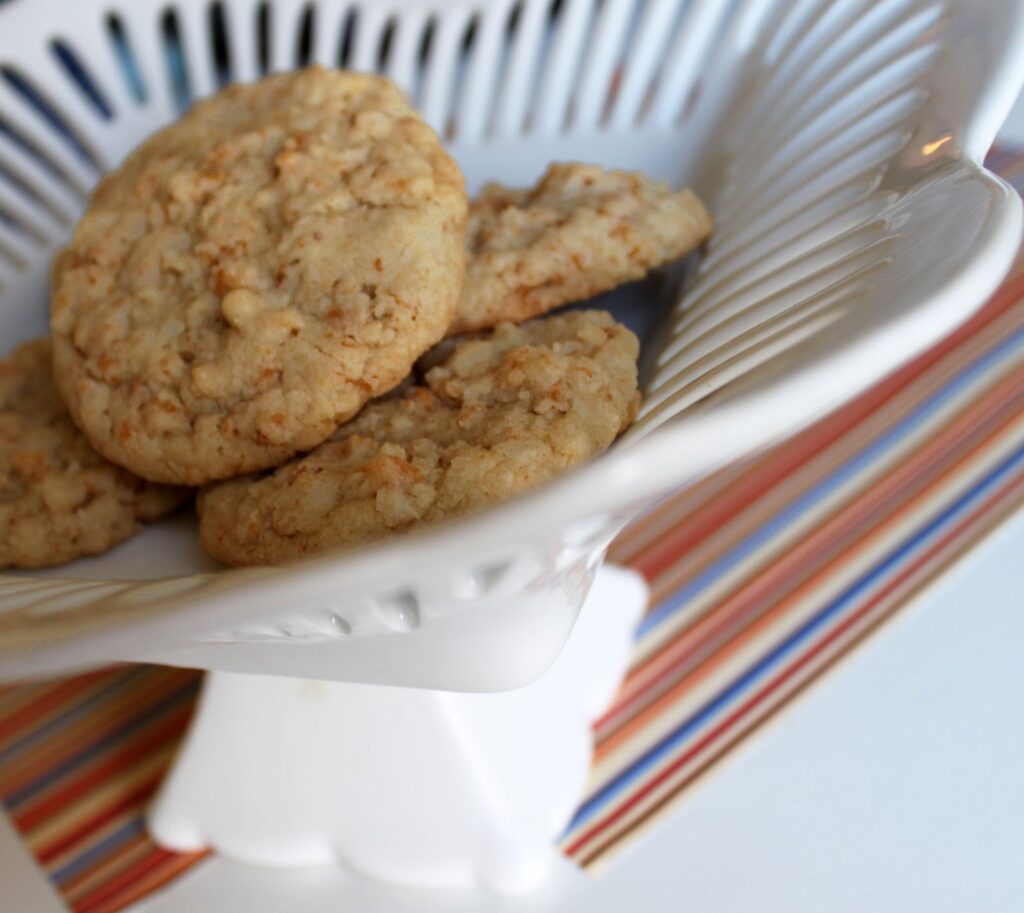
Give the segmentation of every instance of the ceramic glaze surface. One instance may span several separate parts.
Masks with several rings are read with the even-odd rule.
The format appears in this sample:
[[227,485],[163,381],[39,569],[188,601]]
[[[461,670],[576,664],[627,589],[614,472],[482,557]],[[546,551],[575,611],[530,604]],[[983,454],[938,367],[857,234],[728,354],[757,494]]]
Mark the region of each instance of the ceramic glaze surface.
[[[234,0],[100,4],[32,0],[0,12],[0,329],[5,346],[45,328],[47,270],[98,177],[192,100],[230,82],[314,62],[387,72],[401,83],[446,140],[475,189],[488,179],[528,182],[552,160],[576,158],[645,170],[675,184],[692,183],[711,204],[716,233],[680,288],[677,276],[630,288],[610,303],[642,332],[645,405],[637,424],[607,455],[524,498],[430,532],[289,568],[223,572],[199,553],[190,523],[162,525],[104,556],[38,575],[0,574],[0,677],[48,673],[114,659],[145,658],[215,669],[484,690],[521,684],[539,673],[564,641],[604,548],[622,523],[651,500],[792,432],[869,385],[965,320],[998,284],[1018,246],[1020,199],[979,163],[1021,84],[1022,4],[1015,0],[465,0],[441,5],[425,0]],[[457,655],[448,644],[464,635],[475,648]]]
[[581,798],[589,772],[592,744],[590,724],[609,704],[629,660],[633,630],[646,604],[646,585],[635,573],[607,566],[600,571],[567,644],[551,667],[530,686],[500,694],[469,694],[213,672],[207,679],[196,720],[149,818],[152,833],[159,843],[182,852],[211,848],[228,857],[260,865],[289,866],[341,865],[379,879],[422,887],[462,887],[480,884],[499,892],[526,892],[543,880],[558,853],[555,842]]

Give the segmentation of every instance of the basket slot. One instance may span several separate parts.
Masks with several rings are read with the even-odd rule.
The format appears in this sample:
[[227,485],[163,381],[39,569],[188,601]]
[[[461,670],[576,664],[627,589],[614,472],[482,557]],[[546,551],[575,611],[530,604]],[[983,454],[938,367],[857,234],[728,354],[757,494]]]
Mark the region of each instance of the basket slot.
[[524,132],[534,99],[541,47],[548,18],[549,6],[548,2],[519,2],[511,10],[508,21],[509,58],[501,87],[497,106],[494,133],[500,137],[516,136]]
[[721,268],[727,259],[736,255],[758,239],[777,232],[784,237],[788,227],[785,223],[794,215],[829,199],[856,200],[859,194],[874,192],[878,187],[885,164],[884,158],[880,158],[878,145],[874,144],[860,150],[851,150],[853,160],[842,165],[844,171],[848,164],[852,174],[844,180],[838,179],[833,170],[825,169],[817,174],[810,174],[798,192],[786,196],[775,204],[751,212],[749,222],[730,231],[723,232],[718,238],[718,244],[701,267],[703,272],[690,297],[691,301],[699,303],[704,283],[704,275]]
[[800,78],[789,89],[779,118],[785,125],[784,130],[778,126],[766,135],[766,143],[776,143],[780,136],[785,136],[801,119],[802,110],[811,118],[848,95],[855,95],[857,87],[872,81],[880,86],[892,82],[907,84],[922,74],[931,65],[937,46],[934,31],[940,24],[941,10],[937,5],[912,13],[898,21],[890,20],[878,25],[876,32],[863,37],[858,51],[842,60],[829,59],[831,55],[823,56],[819,66],[813,67],[812,80]]
[[162,124],[172,119],[178,113],[171,84],[170,73],[162,16],[145,7],[131,5],[121,8],[122,25],[129,39],[135,65],[145,92],[147,114],[153,123]]
[[655,98],[648,116],[652,122],[665,126],[681,120],[697,88],[700,75],[705,71],[708,57],[721,43],[714,39],[723,37],[731,18],[737,13],[736,4],[719,0],[696,0],[686,11],[672,45],[667,53],[665,66],[659,79]]
[[[77,57],[109,107],[112,119],[119,119],[135,109],[139,102],[139,97],[126,77],[124,68],[114,44],[110,27],[104,18],[90,18],[76,25],[74,34],[58,34],[54,40],[62,42]],[[89,54],[83,49],[90,49]]]
[[[85,162],[87,168],[82,173],[90,185],[97,176],[119,160],[122,148],[122,140],[115,125],[117,119],[108,104],[109,118],[100,113],[54,52],[41,54],[33,62],[31,71],[35,84],[46,87],[45,101],[56,113],[42,114],[50,128],[62,138],[64,145],[70,145],[77,158]],[[55,144],[51,139],[47,147],[51,151]]]
[[[721,168],[732,159],[726,151],[731,147],[730,134],[747,119],[749,93],[742,92],[744,82],[749,79],[751,54],[758,36],[765,28],[764,23],[780,18],[775,12],[776,0],[739,0],[723,23],[723,28],[709,48],[703,66],[692,93],[678,109],[674,124],[678,129],[685,121],[687,142],[699,149],[717,148],[717,155],[701,154],[692,180],[693,184],[717,210],[722,194]],[[740,139],[738,152],[748,144]]]
[[[121,116],[107,100],[103,103],[110,116],[104,116],[90,99],[87,91],[63,63],[54,48],[56,38],[49,46],[50,53],[37,57],[33,62],[32,72],[39,85],[46,86],[47,98],[60,115],[50,121],[56,131],[67,136],[80,157],[84,156],[89,165],[88,180],[90,184],[103,172],[119,161],[123,152],[122,140],[115,125]],[[98,92],[105,98],[113,97],[109,91],[92,78]],[[71,43],[59,38],[60,46],[71,48]],[[79,136],[88,138],[88,146],[78,140]],[[103,57],[102,52],[92,56]]]
[[633,440],[646,435],[663,423],[702,402],[707,402],[730,384],[742,380],[760,367],[816,336],[842,318],[861,296],[855,285],[876,268],[870,266],[863,276],[857,276],[837,289],[814,292],[803,301],[807,309],[787,311],[771,322],[760,323],[756,330],[742,340],[746,344],[715,365],[699,365],[699,373],[690,372],[690,379],[679,376],[680,386],[669,395],[662,396],[662,390],[648,401],[636,424],[627,434]]
[[12,173],[6,170],[0,161],[0,213],[8,220],[21,229],[22,233],[35,239],[40,243],[50,246],[55,238],[63,237],[69,231],[69,225],[60,219],[41,197],[35,193]]
[[355,16],[353,22],[350,47],[345,65],[353,69],[372,73],[376,68],[383,40],[383,34],[390,18],[389,11],[375,5],[368,7],[361,7]]
[[260,75],[258,40],[259,4],[253,0],[232,0],[224,3],[224,34],[228,49],[227,56],[231,63],[231,79],[241,82],[251,82]]
[[316,6],[307,2],[300,15],[295,53],[297,65],[302,68],[314,63],[314,35],[316,30],[318,13]]
[[256,65],[258,76],[267,75],[270,67],[271,45],[271,30],[273,26],[273,12],[270,2],[261,2],[255,7],[255,24],[256,36],[255,41]]
[[178,10],[174,7],[167,7],[160,16],[160,28],[163,46],[163,53],[166,69],[166,75],[175,112],[179,114],[187,108],[193,99],[195,92],[192,82],[189,52],[181,24]]
[[21,185],[26,195],[40,201],[40,205],[49,210],[62,225],[69,225],[79,216],[84,194],[67,175],[59,171],[56,165],[36,149],[29,146],[25,140],[0,117],[0,166],[15,183]]
[[379,40],[377,45],[375,58],[372,69],[376,72],[386,72],[394,42],[394,38],[398,25],[398,18],[394,14],[387,18],[381,31]]
[[178,20],[182,35],[182,46],[184,67],[188,74],[188,79],[191,91],[197,97],[203,97],[216,91],[220,84],[215,57],[212,20],[214,13],[214,4],[186,4],[178,6],[179,14]]
[[85,195],[83,190],[77,186],[73,180],[59,170],[55,164],[36,149],[31,148],[19,135],[0,118],[0,164],[30,188],[34,194],[47,199],[54,210],[69,222],[78,217]]
[[383,71],[405,91],[413,103],[419,105],[422,89],[423,75],[430,50],[435,19],[428,21],[424,11],[411,11],[399,20],[393,16],[385,27],[384,34],[391,32],[389,42],[382,41],[382,46],[388,44],[388,52],[382,66]]
[[611,124],[614,128],[625,129],[638,122],[645,106],[649,103],[654,80],[663,61],[669,39],[685,7],[689,5],[688,0],[650,0],[643,6],[635,36],[626,55],[628,59],[623,68],[622,85],[613,103]]
[[[847,232],[852,231],[879,213],[878,199],[865,199],[873,187],[863,184],[854,190],[853,201],[846,201],[841,194],[833,194],[801,211],[784,224],[785,237],[778,231],[764,233],[756,242],[744,247],[713,270],[702,275],[700,294],[675,321],[681,327],[690,315],[707,313],[707,308],[702,306],[707,300],[718,300],[759,281],[764,276],[799,259],[818,247]],[[686,341],[680,338],[675,340],[664,350],[667,357],[679,350]]]
[[[475,13],[467,19],[459,45],[454,81],[454,88],[451,112],[446,127],[445,135],[447,140],[452,141],[462,136],[463,128],[464,110],[469,89],[467,76],[472,61],[479,58],[477,51],[478,38],[481,28],[481,17],[479,13]],[[491,69],[495,68],[492,60]]]
[[[13,89],[10,83],[0,79],[0,108],[11,131],[22,138],[26,149],[32,151],[45,150],[45,159],[53,164],[57,170],[73,180],[76,187],[82,189],[90,187],[100,169],[97,156],[87,150],[71,132],[66,120],[47,102],[45,109],[30,101],[19,91]],[[0,76],[5,71],[16,72],[6,68],[0,68]]]
[[224,6],[223,0],[215,0],[209,7],[209,52],[214,79],[218,88],[225,86],[233,80],[234,69],[231,53],[231,45],[228,35],[228,21]]
[[9,276],[25,271],[38,259],[41,249],[47,246],[25,226],[16,221],[13,216],[7,213],[0,206],[0,261],[6,266],[5,273]]
[[879,169],[873,168],[836,183],[819,180],[815,189],[807,188],[781,202],[774,208],[754,214],[740,226],[720,231],[714,244],[698,266],[698,275],[703,278],[713,276],[733,260],[775,235],[784,236],[788,221],[820,208],[823,212],[831,206],[836,208],[864,198],[878,189],[880,182]]
[[[893,97],[882,99],[868,109],[849,114],[838,124],[827,130],[814,130],[803,136],[800,142],[789,143],[775,155],[769,156],[751,177],[750,182],[756,189],[752,199],[757,200],[759,192],[782,179],[794,169],[841,152],[843,148],[854,148],[862,141],[888,130],[905,133],[905,120],[920,107],[924,94],[915,89],[903,89]],[[724,218],[729,218],[733,213],[750,205],[752,198],[749,193],[744,200],[733,196],[720,208]],[[831,112],[838,117],[843,110],[838,106]]]
[[[766,149],[763,167],[764,172],[769,174],[800,155],[802,150],[820,145],[840,135],[855,136],[868,130],[870,120],[876,123],[887,122],[894,126],[905,121],[920,108],[926,98],[924,91],[916,86],[898,88],[885,94],[885,85],[869,80],[832,106],[822,110],[803,127],[799,128],[775,150]],[[854,95],[864,97],[854,99]]]
[[114,111],[105,91],[100,86],[80,57],[66,40],[56,37],[50,41],[50,51],[64,70],[69,80],[80,90],[91,105],[95,114],[106,120],[112,119]]
[[780,15],[768,20],[765,36],[760,43],[764,49],[763,58],[766,63],[771,64],[788,59],[788,55],[821,5],[822,0],[794,0],[788,4],[782,3],[783,9]]
[[543,89],[539,92],[538,105],[533,127],[542,135],[555,134],[562,131],[569,121],[571,100],[576,84],[584,44],[589,35],[595,12],[595,0],[567,0],[560,9],[557,27],[544,62],[539,85]]
[[99,114],[82,89],[70,76],[54,54],[41,52],[32,58],[31,67],[21,65],[20,60],[0,64],[0,79],[60,138],[63,145],[72,149],[78,159],[94,169],[102,170],[101,155],[91,138],[103,129],[99,126],[106,118]]
[[14,622],[14,614],[22,616],[20,621],[42,621],[49,616],[57,616],[74,609],[93,604],[99,599],[109,598],[124,589],[124,584],[86,581],[19,581],[15,579],[9,587],[6,580],[0,588],[0,597],[3,601],[3,610],[0,615],[4,623]]
[[725,223],[739,210],[748,215],[751,208],[765,193],[776,197],[778,188],[787,189],[792,185],[783,180],[796,169],[830,157],[841,160],[843,151],[857,148],[861,143],[886,131],[906,132],[905,117],[920,105],[920,94],[912,90],[905,90],[892,99],[884,99],[866,114],[862,111],[827,132],[791,149],[792,155],[772,156],[768,161],[752,163],[752,168],[737,172],[745,175],[746,190],[734,182],[728,195],[724,195],[717,211]]
[[848,178],[866,176],[870,173],[878,173],[905,142],[905,134],[899,129],[885,129],[855,145],[837,142],[818,152],[812,153],[805,162],[805,169],[791,171],[748,199],[750,217],[755,218],[777,206],[793,194],[801,195],[814,192],[819,188],[828,189]]
[[[921,39],[938,20],[940,9],[932,4],[923,10],[908,10],[906,3],[881,4],[869,15],[858,20],[857,27],[837,36],[835,46],[816,60],[808,61],[807,72],[794,71],[788,79],[777,71],[768,77],[761,98],[771,100],[753,119],[751,127],[763,132],[763,145],[770,145],[791,133],[795,125],[832,105],[839,95],[876,76],[888,66],[903,58],[917,60],[922,48],[913,44],[914,39]],[[920,74],[912,68],[903,77],[906,82]]]
[[345,26],[345,20],[353,15],[341,2],[321,2],[315,6],[314,25],[312,32],[312,42],[311,61],[330,68],[338,67],[341,41]]
[[354,54],[353,50],[357,33],[359,15],[357,9],[352,9],[346,15],[341,25],[337,54],[337,66],[344,68],[351,67]]
[[[729,232],[713,253],[714,259],[709,255],[698,267],[701,288],[726,271],[732,270],[734,264],[756,256],[758,250],[766,244],[775,244],[777,238],[784,239],[787,231],[792,230],[790,222],[810,226],[847,206],[863,201],[876,192],[880,183],[880,169],[874,168],[837,184],[819,180],[817,187],[795,195],[773,208],[755,215],[750,222]],[[700,301],[695,295],[694,305]]]
[[829,41],[854,35],[866,20],[871,20],[871,9],[886,15],[892,10],[915,0],[884,0],[880,3],[875,0],[871,8],[865,12],[862,2],[835,3],[819,0],[817,5],[808,10],[808,14],[793,33],[787,50],[773,74],[777,85],[790,85],[804,74],[818,58],[829,51]]
[[484,136],[494,110],[496,90],[502,69],[504,49],[504,34],[508,6],[508,2],[497,2],[487,6],[484,12],[473,20],[476,24],[472,46],[467,49],[467,59],[461,101],[458,110],[458,133],[460,140],[473,142]]
[[111,56],[120,78],[112,82],[138,105],[143,104],[148,98],[146,86],[137,62],[137,55],[126,25],[121,17],[115,13],[110,13],[105,17],[104,26],[111,49]]
[[272,4],[263,4],[268,19],[266,29],[267,58],[264,72],[288,72],[302,65],[302,58],[308,61],[311,55],[314,9],[310,3],[298,3],[293,0],[277,0]]
[[[896,54],[894,59],[881,66],[863,79],[843,79],[831,90],[825,91],[823,100],[808,105],[806,118],[797,119],[788,133],[778,134],[776,141],[757,146],[759,155],[753,156],[747,151],[742,152],[732,167],[735,174],[743,174],[763,167],[768,159],[776,160],[779,149],[791,149],[795,154],[810,146],[810,134],[819,131],[825,132],[835,123],[847,123],[855,127],[862,106],[868,107],[874,105],[879,93],[888,92],[881,102],[887,102],[895,91],[897,97],[903,94],[919,107],[924,96],[921,89],[914,86],[906,88],[911,81],[910,77],[926,70],[934,57],[935,49],[929,44],[904,55]],[[738,203],[735,198],[746,189],[738,182],[733,181],[726,185],[719,196],[717,209],[720,214],[734,212]],[[801,143],[795,142],[797,133],[804,137]],[[902,78],[893,78],[894,69]],[[898,87],[894,90],[889,88],[894,81]]]
[[423,117],[440,133],[450,138],[455,130],[451,119],[456,96],[456,79],[459,73],[462,56],[459,52],[469,24],[468,9],[457,12],[452,11],[437,20],[431,41],[423,79],[421,110]]
[[[709,336],[701,347],[687,347],[659,366],[654,376],[642,414],[646,419],[657,413],[662,421],[717,390],[800,341],[809,338],[807,320],[830,310],[836,319],[835,306],[863,293],[866,278],[881,269],[886,261],[883,254],[891,239],[866,230],[863,239],[847,239],[845,257],[829,262],[764,296],[758,289],[721,306],[731,305],[731,313],[718,329],[717,335]],[[802,328],[797,337],[791,337],[789,331],[798,326]],[[815,320],[813,325],[817,331],[825,326]]]
[[593,33],[582,62],[574,122],[577,127],[584,129],[596,127],[604,121],[610,110],[620,75],[623,51],[627,32],[637,0],[605,0],[599,9],[594,22]]
[[[845,231],[833,232],[831,237],[812,230],[793,250],[787,249],[777,254],[775,260],[754,271],[733,274],[733,283],[725,283],[706,299],[714,304],[699,311],[687,311],[677,323],[671,344],[659,358],[659,364],[688,353],[693,357],[700,357],[728,342],[728,338],[723,338],[722,329],[732,325],[737,317],[811,274],[819,273],[837,264],[849,261],[849,257],[885,235],[885,228],[879,223],[865,223],[861,214],[861,219],[851,227],[847,225]],[[834,229],[843,224],[838,219]]]

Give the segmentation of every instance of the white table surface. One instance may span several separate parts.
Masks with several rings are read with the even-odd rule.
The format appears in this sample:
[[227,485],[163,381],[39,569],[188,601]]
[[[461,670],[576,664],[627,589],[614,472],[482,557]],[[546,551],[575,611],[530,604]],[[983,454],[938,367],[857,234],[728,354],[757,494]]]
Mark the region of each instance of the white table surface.
[[[653,913],[757,911],[763,913],[1022,913],[1024,904],[1024,516],[1020,513],[959,565],[693,788],[666,822],[599,878],[587,878],[568,863],[561,864],[544,891],[526,898],[404,891],[327,872],[280,873],[211,860],[137,908],[132,913],[340,913],[607,913],[638,910]],[[59,908],[0,816],[0,913],[48,913]],[[1011,116],[1004,135],[1024,143],[1024,99]]]

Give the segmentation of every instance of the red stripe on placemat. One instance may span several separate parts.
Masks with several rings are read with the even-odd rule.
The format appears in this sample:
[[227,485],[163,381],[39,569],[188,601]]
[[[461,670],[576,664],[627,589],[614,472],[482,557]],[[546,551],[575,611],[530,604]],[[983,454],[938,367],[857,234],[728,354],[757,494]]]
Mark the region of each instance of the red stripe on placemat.
[[[1024,273],[1019,273],[1009,280],[986,306],[949,337],[848,404],[772,451],[766,461],[758,461],[734,484],[734,488],[710,505],[705,515],[692,517],[689,522],[679,525],[656,546],[630,560],[630,565],[651,581],[671,565],[676,556],[698,544],[726,521],[762,495],[769,488],[799,468],[821,450],[868,416],[890,397],[1024,297]],[[612,560],[620,560],[613,545],[609,553]],[[684,493],[675,497],[682,499],[686,497]]]
[[[847,616],[782,672],[726,716],[689,748],[648,780],[609,815],[584,831],[564,849],[568,855],[575,856],[606,829],[622,818],[644,798],[735,725],[859,621],[917,571],[937,556],[950,550],[950,546],[987,515],[997,511],[1000,519],[1013,511],[1006,509],[1008,500],[1014,508],[1024,502],[1024,476],[1018,476],[993,495],[980,507],[889,581],[854,612]],[[603,844],[580,859],[581,864],[588,865],[609,848]],[[616,834],[612,841],[618,842],[624,834]]]
[[[829,571],[838,571],[850,556],[862,551],[890,526],[904,516],[912,513],[920,500],[940,489],[959,467],[985,450],[985,444],[1004,436],[1006,429],[1019,424],[1022,413],[1019,407],[1005,418],[1000,427],[990,432],[983,441],[964,454],[941,477],[930,482],[926,489],[908,501],[900,504],[879,526],[869,528],[843,552],[824,565],[816,567],[812,574],[789,592],[784,592],[769,601],[744,629],[718,644],[716,649],[697,654],[690,663],[682,664],[691,657],[685,655],[679,658],[680,668],[669,689],[655,696],[650,705],[622,724],[619,732],[611,732],[597,743],[596,756],[600,759],[652,720],[658,717],[715,669],[728,661],[733,654],[755,639],[757,635],[784,617],[797,599],[831,577]],[[1017,399],[1018,404],[1024,402],[1023,395]]]
[[180,740],[192,716],[193,708],[188,704],[150,730],[143,730],[137,739],[124,745],[116,754],[79,776],[74,777],[46,799],[16,817],[16,822],[19,828],[27,831],[45,822],[49,817],[78,799],[89,790],[101,784],[125,768],[145,759],[156,749]]
[[656,657],[657,662],[647,662],[626,683],[616,704],[594,725],[603,743],[617,730],[614,719],[630,714],[630,710],[684,663],[722,648],[726,638],[738,636],[734,626],[750,608],[766,598],[781,600],[815,572],[822,558],[853,547],[847,538],[874,517],[874,530],[882,528],[881,518],[893,513],[896,506],[912,497],[937,471],[947,474],[970,457],[984,441],[963,452],[994,418],[1002,421],[988,437],[1015,420],[1024,406],[1024,367],[1009,376],[920,449],[896,471],[856,499],[840,506],[767,568],[747,579],[671,641]]
[[64,702],[93,685],[102,684],[105,678],[110,674],[108,669],[62,681],[14,713],[0,720],[0,746],[15,734],[22,737],[30,733],[33,727],[42,724],[45,714],[58,707]]
[[[193,857],[183,854],[176,854],[162,849],[154,848],[152,852],[113,877],[93,892],[76,901],[73,908],[76,913],[104,913],[109,910],[121,908],[135,898],[127,899],[124,892],[131,889],[134,882],[136,892],[139,887],[138,882],[150,876],[154,870],[169,863],[180,862],[186,864],[192,864],[202,857]],[[141,891],[136,896],[142,896],[146,891]]]

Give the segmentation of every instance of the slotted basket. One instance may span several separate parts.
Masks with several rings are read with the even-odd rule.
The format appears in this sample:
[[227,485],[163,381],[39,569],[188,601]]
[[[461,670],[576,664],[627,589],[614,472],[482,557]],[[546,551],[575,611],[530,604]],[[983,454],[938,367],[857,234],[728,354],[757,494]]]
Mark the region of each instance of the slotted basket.
[[629,311],[655,317],[644,339],[645,405],[636,427],[604,457],[517,501],[429,532],[283,569],[220,571],[203,562],[188,521],[160,525],[105,556],[36,575],[0,574],[0,677],[48,673],[115,659],[146,659],[198,667],[470,690],[511,688],[542,672],[562,645],[604,550],[622,523],[653,499],[806,424],[940,338],[981,304],[1005,273],[1020,238],[1020,203],[1011,190],[981,167],[981,159],[1021,84],[1021,4],[1012,0],[377,0],[17,1],[0,12],[0,325],[4,348],[46,329],[48,262],[72,229],[94,182],[144,137],[219,85],[311,63],[383,71],[401,83],[454,152],[473,191],[487,179],[528,183],[552,160],[577,159],[644,170],[675,184],[693,183],[714,210],[718,230],[680,296],[661,309],[649,285],[628,292]]

